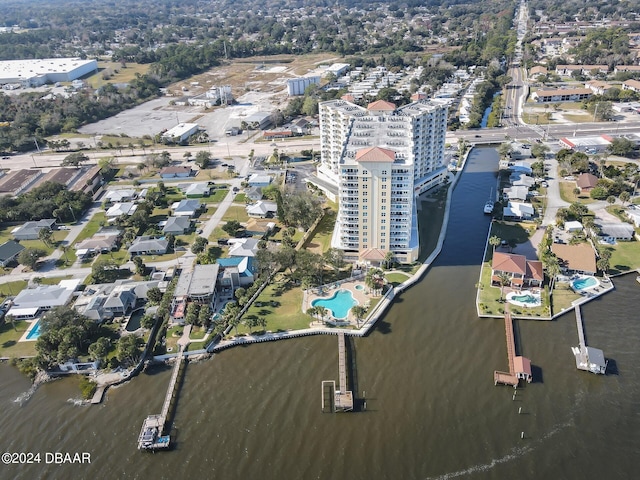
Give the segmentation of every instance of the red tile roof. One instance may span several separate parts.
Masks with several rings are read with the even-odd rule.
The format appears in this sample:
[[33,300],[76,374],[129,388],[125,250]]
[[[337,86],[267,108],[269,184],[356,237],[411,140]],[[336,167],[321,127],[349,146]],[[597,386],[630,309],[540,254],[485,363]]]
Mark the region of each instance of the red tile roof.
[[378,100],[371,103],[367,105],[367,110],[374,111],[392,111],[396,110],[396,105],[390,102],[383,100]]
[[395,159],[395,153],[393,150],[376,147],[371,147],[363,149],[356,152],[356,161],[377,162],[393,162]]
[[503,272],[524,275],[526,274],[526,258],[522,255],[502,253],[500,252],[494,252],[492,264],[492,269]]
[[577,186],[582,189],[585,188],[593,188],[597,185],[598,179],[595,175],[589,173],[583,173],[579,175],[576,181]]

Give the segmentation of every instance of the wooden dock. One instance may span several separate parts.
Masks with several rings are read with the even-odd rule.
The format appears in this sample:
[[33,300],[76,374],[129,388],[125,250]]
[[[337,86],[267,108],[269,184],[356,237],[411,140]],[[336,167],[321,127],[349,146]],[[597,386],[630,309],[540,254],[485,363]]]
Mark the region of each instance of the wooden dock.
[[504,316],[505,332],[509,370],[509,372],[494,371],[494,385],[502,384],[517,387],[520,379],[523,379],[530,383],[532,379],[530,359],[520,356],[516,356],[515,341],[512,318],[510,312],[507,311]]
[[350,411],[353,410],[354,401],[352,391],[348,391],[345,336],[342,332],[338,334],[338,353],[339,375],[339,384],[337,389],[334,381],[322,381],[322,412]]
[[168,420],[170,417],[172,405],[176,406],[174,401],[177,397],[177,393],[180,375],[183,370],[184,360],[185,356],[181,345],[173,368],[171,379],[166,393],[162,409],[161,414],[148,415],[144,422],[138,440],[138,448],[144,450],[152,450],[168,448],[170,443],[170,437],[169,432],[166,432]]

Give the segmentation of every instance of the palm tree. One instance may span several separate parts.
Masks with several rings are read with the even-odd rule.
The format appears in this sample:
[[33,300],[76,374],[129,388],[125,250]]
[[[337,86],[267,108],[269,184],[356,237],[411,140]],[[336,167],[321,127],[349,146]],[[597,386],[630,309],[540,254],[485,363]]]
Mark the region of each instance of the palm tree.
[[495,251],[495,248],[500,245],[501,241],[501,238],[496,235],[494,235],[489,238],[489,244],[493,247],[493,251]]
[[355,318],[357,323],[357,327],[360,328],[360,322],[365,316],[367,312],[367,308],[361,305],[357,305],[353,307],[352,307],[351,311]]
[[500,273],[498,276],[498,281],[500,285],[501,291],[500,301],[504,299],[504,287],[509,286],[511,283],[512,278],[507,274],[505,273]]
[[597,260],[596,264],[597,268],[604,273],[606,273],[610,267],[610,259],[604,256],[602,256]]
[[383,263],[385,266],[385,268],[389,269],[391,264],[393,260],[393,252],[389,251],[388,250],[385,254],[383,261]]
[[561,270],[558,258],[554,255],[547,255],[546,258],[544,267],[550,280],[550,290],[552,290],[556,278],[560,274]]
[[15,331],[17,331],[17,329],[15,325],[15,317],[12,315],[7,315],[5,318],[5,320],[9,322],[12,326]]
[[39,239],[47,246],[51,246],[52,242],[53,234],[51,230],[47,228],[43,228],[39,231],[38,235]]
[[630,199],[630,195],[629,192],[625,191],[624,191],[620,193],[619,198],[624,206]]
[[320,318],[323,323],[325,322],[325,317],[328,316],[328,309],[324,307],[320,306],[316,306],[318,307],[314,307],[317,309],[317,316],[318,314]]

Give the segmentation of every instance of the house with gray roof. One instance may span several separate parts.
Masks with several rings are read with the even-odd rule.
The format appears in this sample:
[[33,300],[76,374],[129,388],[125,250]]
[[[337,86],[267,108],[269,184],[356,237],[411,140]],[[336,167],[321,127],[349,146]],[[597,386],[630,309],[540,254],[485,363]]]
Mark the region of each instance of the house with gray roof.
[[37,221],[30,221],[25,223],[21,226],[14,229],[11,232],[15,240],[36,240],[39,238],[39,234],[42,229],[56,230],[57,228],[55,219],[44,219]]
[[4,267],[18,256],[21,251],[26,248],[13,240],[9,240],[0,246],[0,266]]
[[42,313],[62,305],[66,305],[72,297],[74,292],[81,281],[77,279],[71,279],[69,280],[63,280],[57,285],[47,285],[39,286],[22,290],[14,299],[11,307],[7,314],[19,320],[26,319],[33,319]]
[[245,190],[245,194],[251,201],[256,202],[262,199],[263,195],[261,187],[250,187]]
[[128,253],[132,256],[139,255],[158,255],[165,254],[168,249],[168,241],[163,238],[157,238],[150,236],[141,236],[136,239],[128,249]]
[[207,184],[203,183],[192,183],[190,184],[183,184],[179,186],[187,198],[193,198],[204,197],[209,196],[210,192],[210,188]]
[[162,231],[166,234],[170,233],[176,235],[181,235],[191,228],[191,221],[189,217],[185,216],[181,216],[177,217],[169,217],[163,227]]
[[629,241],[634,238],[635,232],[633,225],[623,222],[617,223],[604,223],[598,224],[600,229],[599,236],[602,240],[608,243],[613,243],[616,241]]
[[271,217],[275,215],[277,211],[277,203],[270,201],[264,201],[260,200],[254,204],[248,205],[246,206],[247,214],[251,217],[255,217],[262,218]]
[[136,212],[137,206],[134,202],[123,202],[121,203],[116,203],[107,210],[105,215],[108,217],[118,217],[122,215],[131,215]]
[[252,238],[233,238],[228,240],[229,250],[228,255],[231,257],[254,257],[258,249],[258,244],[260,240]]
[[102,305],[104,310],[111,313],[115,316],[123,316],[130,312],[135,306],[137,298],[133,291],[133,286],[129,285],[117,285]]
[[196,199],[186,199],[179,202],[174,202],[171,206],[174,216],[180,216],[193,217],[200,209],[202,204]]
[[216,285],[220,266],[217,264],[197,265],[190,271],[182,271],[175,288],[171,306],[171,315],[174,320],[178,322],[183,322],[186,314],[188,303],[192,302],[212,307],[215,302],[216,294]]
[[109,202],[119,203],[122,202],[128,202],[136,198],[136,191],[133,189],[119,189],[117,190],[110,190],[105,193],[104,199]]

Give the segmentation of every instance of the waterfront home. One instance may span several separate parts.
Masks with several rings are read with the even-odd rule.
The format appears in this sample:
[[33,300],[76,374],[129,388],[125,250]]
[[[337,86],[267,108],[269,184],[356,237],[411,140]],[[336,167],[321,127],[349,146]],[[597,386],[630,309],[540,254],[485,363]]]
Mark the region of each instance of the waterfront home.
[[125,202],[121,203],[116,203],[109,208],[105,213],[106,217],[113,218],[119,217],[123,215],[131,216],[137,209],[137,205],[132,202]]
[[183,322],[187,311],[187,307],[190,302],[196,303],[202,305],[208,305],[211,309],[215,302],[217,280],[220,266],[217,264],[195,265],[192,271],[182,271],[177,283],[174,292],[171,305],[171,316],[173,320],[179,323]]
[[492,262],[492,270],[491,279],[492,285],[500,285],[501,281],[500,276],[504,274],[510,278],[510,286],[514,288],[533,287],[541,287],[544,278],[542,262],[535,260],[529,260],[523,255],[499,252],[494,252]]
[[182,216],[191,217],[195,216],[200,209],[202,205],[197,199],[186,199],[179,202],[172,203],[171,208],[175,216]]
[[18,256],[21,251],[26,248],[13,240],[9,240],[0,246],[0,266],[4,267]]
[[185,216],[179,216],[177,217],[169,217],[163,227],[162,231],[164,234],[168,234],[181,235],[191,228],[191,221],[189,217]]
[[129,253],[132,257],[136,255],[158,255],[165,254],[168,249],[168,241],[164,238],[157,238],[150,236],[141,236],[136,239],[128,249]]
[[30,221],[23,224],[22,226],[14,228],[11,233],[15,240],[38,240],[40,231],[44,229],[53,230],[57,230],[56,219],[43,219],[38,221]]
[[521,200],[523,201],[527,199],[529,192],[529,188],[525,186],[514,186],[503,189],[503,194],[510,200]]
[[563,274],[579,273],[591,275],[595,274],[597,270],[596,265],[596,258],[595,253],[592,247],[589,243],[582,243],[574,245],[553,243],[551,249],[558,259],[562,270]]
[[246,287],[250,285],[254,282],[254,269],[252,257],[232,257],[230,258],[219,258],[216,262],[220,267],[221,271],[218,280],[218,287],[221,292],[226,295],[232,295],[236,288],[241,287]]
[[503,208],[503,216],[506,218],[527,219],[531,219],[535,213],[535,209],[532,204],[528,203],[518,202],[513,202],[509,201],[506,207]]
[[57,285],[46,285],[29,288],[23,290],[12,300],[12,305],[7,314],[13,316],[16,320],[30,319],[34,319],[42,313],[62,305],[66,305],[72,297],[74,292],[80,283],[79,279],[72,279],[68,280],[63,280]]
[[75,302],[74,309],[81,314],[98,322],[111,319],[116,315],[121,315],[129,313],[137,304],[138,300],[146,300],[148,290],[153,287],[159,287],[161,282],[156,280],[136,282],[131,280],[117,280],[116,282],[107,284],[89,284]]

